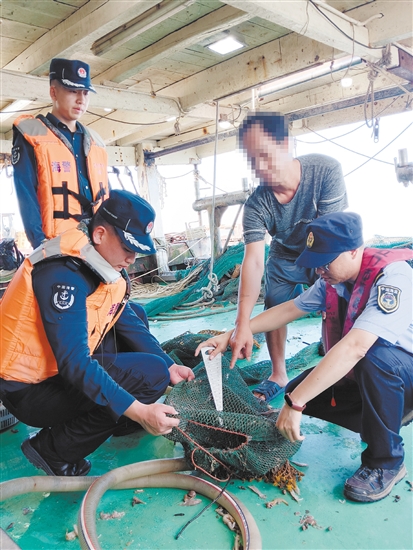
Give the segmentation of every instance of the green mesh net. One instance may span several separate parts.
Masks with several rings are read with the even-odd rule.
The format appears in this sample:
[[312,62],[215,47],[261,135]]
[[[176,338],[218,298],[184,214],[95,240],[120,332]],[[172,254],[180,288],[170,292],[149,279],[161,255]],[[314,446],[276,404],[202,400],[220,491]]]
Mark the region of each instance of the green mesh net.
[[[230,474],[242,478],[261,478],[270,471],[276,470],[299,449],[300,443],[291,443],[281,436],[275,426],[279,411],[254,397],[247,384],[253,384],[265,378],[271,370],[270,361],[264,361],[242,368],[229,369],[230,348],[223,355],[223,396],[224,410],[220,412],[216,411],[209,382],[201,355],[195,358],[194,353],[198,345],[212,336],[213,332],[195,334],[187,332],[162,344],[163,348],[176,363],[185,365],[193,369],[196,377],[193,381],[181,383],[174,387],[166,399],[166,403],[175,407],[181,419],[180,426],[166,437],[183,445],[186,459],[190,467],[194,467],[219,480],[225,480]],[[318,356],[318,343],[308,346],[289,361],[288,369],[306,367]]]
[[193,381],[180,383],[172,389],[165,402],[178,410],[181,421],[178,429],[174,428],[166,437],[182,444],[188,465],[197,469],[221,481],[226,480],[231,474],[240,478],[261,478],[269,471],[280,466],[299,449],[300,443],[290,443],[276,430],[275,423],[279,412],[253,396],[243,379],[238,368],[231,369],[223,364],[223,395],[224,411],[220,412],[216,411],[205,368],[202,364],[194,370],[196,377]]

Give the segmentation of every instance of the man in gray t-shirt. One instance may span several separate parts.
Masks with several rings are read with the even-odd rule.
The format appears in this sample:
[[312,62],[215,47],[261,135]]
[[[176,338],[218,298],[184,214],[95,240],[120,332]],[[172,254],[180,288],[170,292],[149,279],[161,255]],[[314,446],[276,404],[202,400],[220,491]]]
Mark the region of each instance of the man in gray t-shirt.
[[[264,267],[265,233],[273,236],[265,276],[265,307],[269,308],[294,298],[302,292],[304,284],[311,285],[317,278],[314,270],[295,266],[295,260],[305,248],[306,228],[311,221],[324,214],[344,210],[348,205],[345,185],[340,163],[328,156],[316,154],[293,158],[290,151],[288,133],[288,123],[284,117],[276,113],[259,112],[251,114],[244,120],[239,129],[239,142],[261,183],[245,204],[243,221],[245,252],[241,273],[236,323],[230,344],[233,351],[239,357],[250,357],[252,348],[252,334],[249,328],[249,320],[259,294]],[[271,400],[283,391],[288,380],[285,367],[285,344],[288,330],[284,327],[266,334],[267,343],[273,367],[272,375],[255,389],[254,394],[266,400]]]

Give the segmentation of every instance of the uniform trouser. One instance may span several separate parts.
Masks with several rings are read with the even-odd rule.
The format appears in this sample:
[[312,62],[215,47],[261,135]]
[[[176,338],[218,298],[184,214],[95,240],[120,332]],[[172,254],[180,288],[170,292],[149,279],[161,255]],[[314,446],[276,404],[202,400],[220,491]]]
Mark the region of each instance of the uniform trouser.
[[[413,355],[379,338],[363,359],[358,362],[354,369],[355,380],[344,378],[334,385],[335,408],[331,405],[333,392],[333,388],[329,388],[307,403],[304,413],[342,426],[360,434],[367,446],[362,455],[362,464],[371,468],[395,469],[401,465],[404,457],[403,440],[399,433],[403,416],[413,409]],[[287,384],[286,393],[291,392],[314,369],[309,369]]]
[[[49,443],[63,461],[74,463],[87,456],[95,450],[117,429],[128,425],[128,419],[122,416],[116,420],[107,408],[96,404],[73,386],[58,375],[38,384],[30,385],[23,389],[3,395],[3,401],[8,410],[21,421],[31,426],[49,429],[47,436]],[[152,404],[162,396],[170,380],[168,367],[164,359],[153,354],[130,352],[109,353],[115,340],[108,338],[107,345],[94,356],[116,382],[143,404]],[[143,312],[139,310],[137,313],[145,323]]]

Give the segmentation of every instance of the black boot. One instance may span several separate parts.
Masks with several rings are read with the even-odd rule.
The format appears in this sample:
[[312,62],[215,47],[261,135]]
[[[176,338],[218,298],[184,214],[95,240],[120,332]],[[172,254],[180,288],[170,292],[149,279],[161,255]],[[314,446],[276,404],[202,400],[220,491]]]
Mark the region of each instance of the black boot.
[[51,447],[47,428],[41,430],[37,433],[33,434],[22,443],[21,448],[23,453],[30,462],[36,467],[43,470],[47,475],[56,476],[84,476],[88,474],[91,468],[91,461],[82,459],[76,463],[70,463],[62,461],[58,455],[54,451]]

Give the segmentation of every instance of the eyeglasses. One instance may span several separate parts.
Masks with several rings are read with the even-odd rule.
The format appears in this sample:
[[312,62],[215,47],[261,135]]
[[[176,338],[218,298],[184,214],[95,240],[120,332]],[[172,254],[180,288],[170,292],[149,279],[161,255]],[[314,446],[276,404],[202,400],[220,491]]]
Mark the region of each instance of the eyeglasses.
[[326,264],[318,267],[317,269],[320,269],[326,272],[329,272],[330,270],[330,266],[337,258],[337,257],[335,258]]

